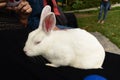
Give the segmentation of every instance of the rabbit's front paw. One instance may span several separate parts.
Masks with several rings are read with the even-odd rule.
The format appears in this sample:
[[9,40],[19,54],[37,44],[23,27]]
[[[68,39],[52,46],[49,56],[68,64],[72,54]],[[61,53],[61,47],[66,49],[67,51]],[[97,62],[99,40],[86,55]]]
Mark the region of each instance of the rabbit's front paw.
[[59,66],[51,63],[47,63],[44,65],[52,67],[57,67]]

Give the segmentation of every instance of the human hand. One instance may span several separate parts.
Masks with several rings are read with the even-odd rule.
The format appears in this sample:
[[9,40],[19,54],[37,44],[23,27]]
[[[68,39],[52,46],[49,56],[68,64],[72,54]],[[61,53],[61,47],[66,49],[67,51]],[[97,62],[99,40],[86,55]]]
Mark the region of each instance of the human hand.
[[27,21],[28,17],[32,11],[32,9],[30,5],[26,0],[22,0],[18,6],[12,7],[7,7],[7,9],[15,11],[19,16],[20,22],[26,26],[27,25]]

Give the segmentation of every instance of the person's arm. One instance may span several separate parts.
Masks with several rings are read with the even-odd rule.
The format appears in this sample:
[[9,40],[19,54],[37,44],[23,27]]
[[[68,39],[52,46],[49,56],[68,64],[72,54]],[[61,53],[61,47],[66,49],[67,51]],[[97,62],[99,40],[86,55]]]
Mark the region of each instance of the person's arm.
[[26,27],[28,23],[28,18],[31,12],[32,12],[32,8],[31,7],[27,1],[23,1],[18,5],[17,9],[19,16],[21,24],[22,22]]
[[0,8],[1,8],[5,7],[7,3],[4,1],[0,1]]

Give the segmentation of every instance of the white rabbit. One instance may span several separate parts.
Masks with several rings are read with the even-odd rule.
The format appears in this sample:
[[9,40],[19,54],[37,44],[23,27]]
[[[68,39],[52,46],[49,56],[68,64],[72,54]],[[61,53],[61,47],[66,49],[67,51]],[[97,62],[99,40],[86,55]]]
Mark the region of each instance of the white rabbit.
[[56,23],[56,19],[54,14],[55,13],[51,12],[51,7],[47,5],[47,6],[44,7],[42,12],[41,17],[40,23],[38,29],[35,30],[30,33],[26,42],[24,49],[25,54],[28,56],[38,56],[40,55],[47,59],[47,60],[51,62],[50,64],[45,64],[47,65],[56,67],[63,66],[70,66],[75,68],[84,69],[95,69],[102,68],[102,65],[104,61],[105,55],[105,51],[104,49],[97,39],[92,35],[86,31],[79,28],[75,29],[59,30],[54,31],[53,28],[54,28]]

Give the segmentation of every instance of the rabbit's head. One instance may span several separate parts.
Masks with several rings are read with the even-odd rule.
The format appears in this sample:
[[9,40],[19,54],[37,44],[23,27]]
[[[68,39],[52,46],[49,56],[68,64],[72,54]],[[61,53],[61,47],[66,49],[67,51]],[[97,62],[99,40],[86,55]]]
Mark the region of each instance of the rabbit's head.
[[44,7],[42,12],[41,15],[39,26],[37,29],[29,33],[28,38],[25,44],[24,51],[26,55],[31,56],[35,56],[40,55],[40,51],[39,53],[40,50],[38,49],[43,48],[45,47],[41,45],[44,40],[44,39],[48,37],[55,26],[56,22],[55,14],[52,12],[51,11],[51,7],[47,5],[47,6]]

